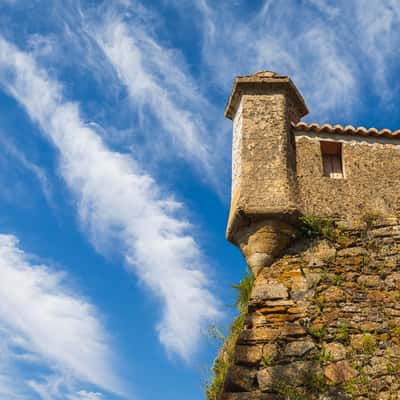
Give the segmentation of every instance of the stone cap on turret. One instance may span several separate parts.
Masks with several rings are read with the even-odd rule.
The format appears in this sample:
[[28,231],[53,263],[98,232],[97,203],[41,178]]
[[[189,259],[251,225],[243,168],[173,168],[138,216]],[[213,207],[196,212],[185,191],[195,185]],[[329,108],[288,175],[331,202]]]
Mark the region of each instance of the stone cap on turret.
[[297,107],[299,114],[299,119],[300,118],[308,113],[308,109],[302,96],[292,81],[289,77],[280,75],[272,71],[259,71],[254,74],[246,76],[240,76],[236,77],[232,91],[225,110],[225,117],[233,120],[242,92],[246,89],[258,89],[256,90],[270,89],[271,85],[283,87],[290,93],[292,99]]

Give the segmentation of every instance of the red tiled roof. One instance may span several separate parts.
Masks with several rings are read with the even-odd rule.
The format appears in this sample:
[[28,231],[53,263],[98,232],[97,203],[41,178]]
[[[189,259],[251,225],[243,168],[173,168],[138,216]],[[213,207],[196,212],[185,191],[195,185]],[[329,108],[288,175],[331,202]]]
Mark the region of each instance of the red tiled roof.
[[296,123],[291,123],[293,128],[298,131],[320,133],[348,135],[370,137],[383,137],[393,139],[400,139],[400,129],[393,131],[386,129],[379,130],[375,128],[355,127],[348,125],[344,127],[341,125],[335,125],[333,126],[329,124],[320,125],[317,123],[313,123],[309,124],[304,122],[300,122]]

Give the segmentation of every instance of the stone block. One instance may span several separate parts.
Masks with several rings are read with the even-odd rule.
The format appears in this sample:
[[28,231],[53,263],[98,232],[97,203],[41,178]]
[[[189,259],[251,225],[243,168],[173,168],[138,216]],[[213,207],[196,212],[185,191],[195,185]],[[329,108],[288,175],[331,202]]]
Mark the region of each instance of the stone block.
[[265,391],[273,389],[278,384],[283,382],[288,383],[293,386],[299,386],[308,382],[311,376],[317,375],[320,371],[320,370],[316,363],[311,361],[297,361],[289,364],[272,366],[260,370],[257,374],[257,380],[261,390]]
[[327,343],[324,347],[325,352],[328,353],[329,356],[332,361],[339,361],[345,359],[346,355],[346,349],[344,345],[340,343],[334,342],[330,342],[332,343]]
[[287,357],[299,357],[303,356],[310,351],[315,348],[315,343],[310,339],[306,339],[308,340],[300,340],[287,343],[287,344],[283,352],[283,355]]
[[358,371],[351,367],[346,360],[342,360],[335,363],[330,364],[324,369],[324,374],[328,379],[334,383],[342,383],[347,381],[358,376]]
[[235,351],[234,357],[235,363],[240,364],[244,364],[253,365],[259,363],[262,357],[263,353],[263,346],[261,345],[255,346],[237,345]]
[[235,365],[232,365],[228,370],[224,383],[224,391],[228,392],[243,391],[241,392],[251,391],[254,389],[255,377],[255,371],[250,369]]
[[288,299],[288,288],[284,285],[278,281],[272,279],[262,282],[257,282],[254,286],[251,296],[251,301],[258,300],[267,300]]

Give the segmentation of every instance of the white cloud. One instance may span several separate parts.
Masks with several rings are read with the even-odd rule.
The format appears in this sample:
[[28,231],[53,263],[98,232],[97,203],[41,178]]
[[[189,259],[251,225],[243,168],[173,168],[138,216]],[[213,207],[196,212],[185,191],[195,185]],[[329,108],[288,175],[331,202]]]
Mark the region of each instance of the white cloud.
[[[333,3],[325,0],[309,0],[293,4],[292,0],[265,1],[263,6],[249,14],[241,12],[244,2],[230,3],[228,8],[226,2],[212,3],[205,0],[195,2],[199,15],[199,27],[203,33],[203,55],[214,83],[229,91],[234,76],[250,74],[258,70],[269,69],[292,77],[304,96],[310,110],[310,118],[322,122],[329,121],[333,123],[348,121],[369,101],[371,92],[383,101],[396,106],[394,95],[396,89],[397,51],[400,44],[400,3],[396,0],[370,0],[367,6],[364,0],[347,1],[339,0]],[[175,2],[176,6],[180,8],[180,2]]]
[[[31,388],[33,392],[40,396],[41,400],[106,400],[102,393],[83,390],[79,390],[79,386],[71,375],[64,371],[60,373],[50,375],[40,382],[31,380],[27,381],[27,385]],[[133,398],[130,395],[129,399]]]
[[243,18],[235,12],[235,7],[225,8],[223,13],[218,7],[209,7],[206,0],[196,4],[205,26],[203,33],[203,54],[216,84],[228,91],[231,87],[233,78],[237,75],[247,75],[259,70],[274,70],[282,74],[290,75],[301,90],[314,117],[324,120],[331,115],[336,115],[338,109],[346,115],[354,104],[357,87],[355,76],[358,67],[349,56],[352,52],[341,42],[336,29],[331,28],[336,24],[331,21],[332,26],[321,16],[319,9],[324,8],[325,13],[329,13],[329,18],[335,18],[338,9],[329,7],[321,0],[312,2],[320,8],[301,6],[295,7],[289,2],[265,2],[264,6],[250,17]]
[[313,5],[318,8],[318,10],[327,15],[328,17],[333,18],[338,16],[340,12],[341,11],[337,8],[333,6],[328,1],[324,0],[308,0],[311,5]]
[[204,97],[199,87],[192,78],[178,50],[164,47],[153,37],[145,23],[136,21],[128,22],[123,20],[121,13],[107,12],[103,23],[91,32],[93,36],[115,69],[120,80],[127,88],[131,101],[131,106],[140,113],[150,113],[156,118],[159,126],[155,126],[147,139],[152,143],[153,150],[157,151],[157,142],[163,143],[162,151],[164,154],[168,135],[175,151],[170,152],[184,158],[204,174],[206,173],[207,181],[217,187],[220,185],[215,178],[216,165],[225,158],[216,152],[215,144],[218,139],[207,123],[215,119],[215,111]]
[[83,390],[81,390],[74,395],[70,397],[70,400],[99,400],[103,399],[103,395],[101,393],[97,392],[90,392]]
[[18,384],[18,372],[14,365],[14,359],[13,355],[8,346],[8,343],[10,339],[10,336],[7,331],[3,328],[0,322],[0,398],[10,400],[24,400],[28,398],[22,386]]
[[0,146],[2,147],[3,153],[9,155],[17,161],[21,165],[27,170],[31,172],[36,178],[40,186],[44,196],[48,204],[52,207],[54,207],[53,196],[51,186],[47,175],[44,169],[27,158],[25,154],[15,146],[13,142],[0,132]]
[[[33,258],[22,251],[15,236],[0,234],[0,345],[1,349],[0,366],[0,394],[10,396],[14,393],[16,398],[23,398],[21,392],[28,397],[28,387],[32,388],[45,400],[63,398],[64,390],[68,391],[86,382],[116,393],[122,393],[122,384],[113,371],[116,365],[104,327],[99,320],[98,313],[92,305],[72,292],[66,285],[64,275],[55,271],[44,265],[35,264]],[[52,372],[46,377],[44,382],[33,374],[28,383],[24,381],[24,376],[17,368],[21,363],[38,364]],[[46,397],[46,391],[52,385],[52,397]],[[57,383],[52,377],[57,375]],[[63,391],[59,390],[62,385]]]
[[0,81],[4,88],[22,104],[32,119],[38,122],[46,135],[59,150],[61,174],[75,197],[81,223],[99,252],[107,252],[107,246],[117,246],[122,252],[128,266],[136,272],[139,278],[162,302],[163,315],[158,327],[160,340],[168,351],[178,353],[187,360],[197,348],[205,325],[218,316],[217,301],[208,288],[210,282],[205,271],[204,258],[200,249],[191,233],[193,229],[187,221],[177,216],[176,212],[182,208],[181,204],[161,193],[155,181],[143,172],[131,157],[110,150],[89,126],[82,122],[77,104],[63,101],[60,85],[39,68],[31,56],[20,51],[11,44],[0,39]]
[[393,73],[393,63],[397,64],[398,58],[398,49],[400,45],[400,3],[396,0],[369,0],[367,8],[364,1],[358,0],[354,3],[355,7],[351,11],[357,24],[358,33],[357,41],[364,52],[365,57],[373,68],[367,79],[374,82],[378,96],[385,100],[392,99],[393,87],[393,81],[397,77]]
[[[11,364],[9,360],[5,360],[5,352],[6,350],[4,345],[0,345],[1,354],[0,359],[0,398],[12,400],[16,399],[21,400],[26,398],[21,391],[21,389],[16,382],[15,375],[15,371],[11,370]],[[0,337],[1,341],[3,339]]]

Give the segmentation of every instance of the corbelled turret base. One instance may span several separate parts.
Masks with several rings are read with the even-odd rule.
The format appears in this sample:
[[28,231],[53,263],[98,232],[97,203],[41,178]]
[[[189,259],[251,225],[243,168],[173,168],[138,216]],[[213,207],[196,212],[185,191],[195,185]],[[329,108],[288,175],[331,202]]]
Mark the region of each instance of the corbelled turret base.
[[271,265],[275,258],[281,254],[295,236],[296,229],[291,225],[283,221],[276,219],[266,219],[249,224],[246,228],[242,228],[235,236],[235,240],[243,254],[249,267],[256,277],[262,269]]

